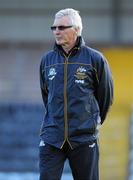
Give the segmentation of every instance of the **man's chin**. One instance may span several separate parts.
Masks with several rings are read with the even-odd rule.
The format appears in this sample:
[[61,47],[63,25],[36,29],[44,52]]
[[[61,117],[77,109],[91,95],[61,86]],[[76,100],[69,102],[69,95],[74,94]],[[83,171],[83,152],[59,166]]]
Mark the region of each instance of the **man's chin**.
[[65,41],[57,41],[56,39],[56,44],[62,46],[66,46],[67,42],[66,44]]
[[59,45],[62,45],[62,42],[61,41],[57,41],[55,42]]
[[66,43],[62,40],[57,40],[56,38],[56,43],[59,45],[64,45]]

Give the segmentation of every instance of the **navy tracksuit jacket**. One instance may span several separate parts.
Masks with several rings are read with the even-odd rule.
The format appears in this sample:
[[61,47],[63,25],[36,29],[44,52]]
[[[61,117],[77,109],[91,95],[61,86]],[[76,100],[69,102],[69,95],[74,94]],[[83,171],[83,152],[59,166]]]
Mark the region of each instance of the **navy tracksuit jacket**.
[[40,68],[40,80],[42,95],[46,111],[40,133],[41,138],[44,142],[54,146],[61,149],[66,141],[72,149],[79,145],[79,144],[89,142],[97,139],[98,127],[104,122],[105,118],[113,99],[113,86],[112,75],[108,64],[106,60],[103,55],[99,52],[93,49],[86,46],[82,38],[79,37],[75,46],[67,55],[59,45],[55,45],[54,49],[49,52],[42,57]]

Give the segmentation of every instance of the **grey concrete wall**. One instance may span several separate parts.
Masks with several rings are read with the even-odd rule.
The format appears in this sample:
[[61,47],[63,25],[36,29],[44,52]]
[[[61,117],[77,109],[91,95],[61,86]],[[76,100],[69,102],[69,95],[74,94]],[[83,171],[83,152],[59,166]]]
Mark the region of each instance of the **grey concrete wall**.
[[59,0],[54,1],[52,0],[47,1],[45,0],[22,0],[24,1],[18,0],[1,0],[0,3],[0,42],[7,41],[13,42],[28,41],[32,42],[39,41],[39,42],[50,41],[53,37],[50,31],[50,27],[53,22],[55,12],[60,9],[67,7],[71,7],[79,10],[83,19],[83,27],[84,25],[83,34],[88,41],[96,43],[103,43],[101,42],[111,43],[116,36],[114,30],[117,23],[119,38],[120,42],[125,43],[133,43],[133,38],[132,34],[133,30],[133,4],[132,0],[119,0],[118,9],[119,10],[117,13],[118,15],[116,24],[114,21],[116,21],[114,16],[115,0],[78,0],[78,4],[76,0],[63,0],[65,1]]

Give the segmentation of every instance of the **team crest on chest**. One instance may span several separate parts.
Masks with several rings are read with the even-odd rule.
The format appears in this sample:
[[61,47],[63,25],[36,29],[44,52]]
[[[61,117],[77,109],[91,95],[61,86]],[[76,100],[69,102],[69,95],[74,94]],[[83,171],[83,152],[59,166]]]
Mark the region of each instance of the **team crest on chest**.
[[55,77],[55,76],[57,73],[55,68],[50,68],[48,74],[48,78],[49,80],[53,80]]
[[75,75],[74,75],[76,78],[75,83],[79,83],[84,84],[84,79],[87,77],[86,72],[87,70],[82,66],[80,66],[76,71]]

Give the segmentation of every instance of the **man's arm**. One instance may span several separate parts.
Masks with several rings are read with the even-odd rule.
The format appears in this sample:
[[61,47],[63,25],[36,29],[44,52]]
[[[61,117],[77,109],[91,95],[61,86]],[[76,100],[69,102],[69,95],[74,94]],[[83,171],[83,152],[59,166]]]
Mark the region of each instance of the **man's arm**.
[[98,102],[100,110],[101,122],[102,123],[103,123],[105,119],[110,106],[112,105],[113,99],[113,83],[112,74],[108,64],[106,60],[103,56],[101,56],[101,60],[100,63],[97,68],[98,78],[98,84],[96,92],[96,98]]
[[45,108],[47,107],[47,103],[48,99],[47,101],[48,97],[48,92],[47,87],[45,81],[45,71],[43,63],[43,61],[42,59],[40,66],[40,84],[41,92],[44,104]]

